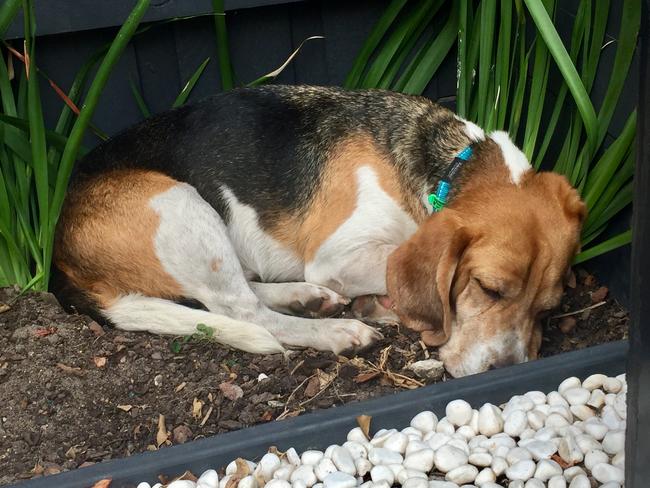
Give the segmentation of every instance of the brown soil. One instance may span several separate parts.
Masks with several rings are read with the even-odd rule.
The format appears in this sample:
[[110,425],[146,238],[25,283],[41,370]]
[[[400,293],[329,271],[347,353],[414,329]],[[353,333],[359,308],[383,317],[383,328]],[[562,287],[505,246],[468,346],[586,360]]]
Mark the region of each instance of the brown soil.
[[[416,334],[402,328],[383,327],[384,341],[353,360],[311,350],[294,352],[287,359],[281,355],[257,356],[221,348],[200,336],[180,345],[169,338],[140,333],[128,333],[100,326],[87,317],[65,314],[51,294],[31,293],[19,298],[13,289],[0,290],[0,302],[11,306],[0,314],[0,484],[74,468],[190,440],[306,412],[383,395],[434,381],[418,379],[404,366],[437,353],[423,349]],[[549,319],[542,348],[543,357],[627,337],[627,314],[615,301],[608,298],[605,305],[562,319]],[[590,274],[578,272],[577,287],[568,289],[559,313],[575,311],[599,302],[603,292]]]

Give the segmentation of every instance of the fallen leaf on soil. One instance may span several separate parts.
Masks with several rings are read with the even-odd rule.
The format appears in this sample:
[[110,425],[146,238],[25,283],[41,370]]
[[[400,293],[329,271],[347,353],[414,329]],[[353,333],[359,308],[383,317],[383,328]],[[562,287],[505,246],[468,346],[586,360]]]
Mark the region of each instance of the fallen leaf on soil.
[[266,421],[270,421],[273,419],[273,415],[270,411],[266,411],[260,416],[261,420]]
[[577,285],[576,275],[575,274],[573,270],[571,270],[569,274],[567,282],[567,286],[572,289],[575,289]]
[[110,486],[112,479],[104,479],[95,483],[92,487],[93,488],[107,488]]
[[178,477],[173,479],[170,483],[174,481],[185,480],[196,482],[199,479],[190,471],[188,470]]
[[362,431],[366,437],[366,438],[370,439],[369,433],[370,429],[370,425],[372,417],[368,415],[361,415],[356,418],[357,422]]
[[591,293],[591,299],[593,303],[597,303],[602,301],[607,297],[608,293],[608,288],[603,286]]
[[9,305],[5,304],[0,304],[0,313],[6,312],[6,311],[10,310],[11,307]]
[[168,441],[169,434],[167,431],[165,424],[165,416],[159,413],[158,426],[158,430],[156,438],[157,448]]
[[56,366],[65,372],[71,374],[78,376],[84,376],[84,372],[78,367],[73,367],[66,365],[62,363],[57,363],[57,365]]
[[379,376],[382,373],[378,370],[373,370],[375,371],[370,371],[362,373],[361,373],[354,378],[355,383],[364,383]]
[[585,277],[583,282],[585,286],[590,287],[591,287],[596,285],[596,279],[593,275],[589,274],[588,273]]
[[117,405],[116,409],[117,408],[125,412],[128,412],[133,408],[132,405]]
[[309,381],[305,389],[304,394],[305,396],[310,398],[316,395],[320,390],[320,381],[318,377],[314,375]]
[[201,427],[203,427],[209,418],[213,410],[213,406],[211,405],[208,410],[206,414],[202,420],[200,424]]
[[88,324],[88,328],[97,336],[103,336],[105,333],[101,325],[94,321],[93,321]]
[[227,483],[225,488],[235,488],[238,484],[240,480],[247,476],[251,473],[250,468],[246,460],[238,457],[235,461],[236,467],[236,471],[231,477]]
[[182,382],[182,383],[178,385],[175,389],[176,394],[177,393],[181,391],[187,384],[187,382]]
[[105,357],[94,357],[93,360],[96,366],[96,367],[101,368],[105,366],[107,362],[107,358]]
[[53,326],[48,326],[50,327],[40,327],[38,328],[34,331],[34,335],[38,337],[45,337],[50,335],[56,333],[58,329],[57,328]]
[[192,440],[193,434],[190,428],[183,424],[181,424],[174,428],[172,432],[172,439],[175,444],[183,444],[189,440]]
[[577,323],[575,318],[571,316],[567,317],[563,317],[558,326],[559,328],[564,334],[568,334],[573,331]]
[[192,408],[192,416],[197,420],[201,419],[202,415],[202,410],[204,403],[204,402],[195,397],[193,401]]
[[326,388],[337,376],[337,372],[336,370],[330,373],[327,373],[319,369],[316,370],[316,375],[319,381],[320,390]]
[[230,383],[224,382],[219,385],[219,388],[222,392],[225,397],[233,401],[235,401],[243,396],[243,390],[238,385]]
[[74,446],[72,446],[66,451],[65,456],[69,459],[74,459],[76,456],[77,452]]

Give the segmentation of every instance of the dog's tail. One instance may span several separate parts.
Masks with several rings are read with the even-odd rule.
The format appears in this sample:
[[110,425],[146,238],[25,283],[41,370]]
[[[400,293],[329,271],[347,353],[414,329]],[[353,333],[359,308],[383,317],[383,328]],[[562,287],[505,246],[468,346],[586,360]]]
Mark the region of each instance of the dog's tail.
[[197,332],[197,324],[203,324],[213,331],[212,339],[218,343],[252,353],[275,353],[285,351],[282,346],[273,335],[261,326],[251,323],[237,320],[221,315],[184,306],[169,300],[144,296],[139,294],[129,294],[119,298],[102,312],[111,322],[121,329],[132,331],[146,331],[158,334],[175,335],[190,335]]

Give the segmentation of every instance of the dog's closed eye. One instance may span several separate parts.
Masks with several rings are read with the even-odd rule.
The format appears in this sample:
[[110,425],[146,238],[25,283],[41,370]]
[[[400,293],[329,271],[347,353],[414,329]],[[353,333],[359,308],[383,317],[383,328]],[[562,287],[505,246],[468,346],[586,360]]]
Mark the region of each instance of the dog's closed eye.
[[497,301],[503,298],[503,294],[498,290],[485,284],[481,281],[479,279],[475,278],[478,285],[487,297],[488,296],[491,300]]

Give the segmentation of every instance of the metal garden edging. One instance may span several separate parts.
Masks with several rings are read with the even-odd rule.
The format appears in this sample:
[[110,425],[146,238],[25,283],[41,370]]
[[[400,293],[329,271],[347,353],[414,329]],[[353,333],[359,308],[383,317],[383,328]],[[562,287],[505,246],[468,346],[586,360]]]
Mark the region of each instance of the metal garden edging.
[[511,396],[533,390],[552,391],[567,376],[575,375],[581,377],[597,372],[613,375],[624,372],[627,342],[619,341],[466,377],[388,396],[319,411],[283,421],[272,422],[152,452],[139,454],[128,458],[114,460],[48,477],[33,479],[15,484],[12,488],[89,488],[97,480],[112,478],[111,488],[133,488],[141,481],[155,481],[159,474],[170,476],[180,475],[187,469],[199,473],[210,468],[219,469],[237,457],[259,459],[272,444],[282,450],[293,447],[300,451],[310,448],[324,448],[330,444],[342,442],[350,429],[356,426],[356,416],[363,414],[372,415],[372,431],[385,427],[406,426],[415,414],[426,409],[442,414],[447,403],[455,398],[463,398],[475,406],[488,402],[498,404],[508,400]]

